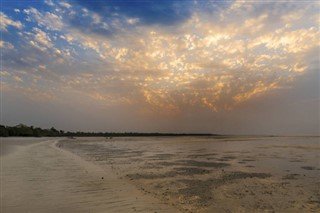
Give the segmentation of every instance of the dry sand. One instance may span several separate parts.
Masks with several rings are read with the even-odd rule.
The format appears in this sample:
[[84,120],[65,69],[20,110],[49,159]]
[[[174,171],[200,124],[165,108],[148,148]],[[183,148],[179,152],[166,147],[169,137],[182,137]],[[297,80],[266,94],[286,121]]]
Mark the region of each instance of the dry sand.
[[116,138],[112,139],[96,138],[64,139],[58,142],[52,140],[20,146],[8,154],[1,156],[2,166],[1,212],[159,212],[320,212],[320,167],[319,162],[320,156],[319,138],[217,138],[175,137],[171,138]]

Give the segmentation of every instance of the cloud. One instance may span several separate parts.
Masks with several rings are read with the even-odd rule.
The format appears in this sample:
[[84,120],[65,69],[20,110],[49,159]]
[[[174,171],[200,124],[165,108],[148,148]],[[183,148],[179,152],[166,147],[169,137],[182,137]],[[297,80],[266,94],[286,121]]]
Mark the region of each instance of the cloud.
[[[89,5],[88,1],[71,1],[70,7],[62,3],[52,4],[48,12],[33,7],[23,10],[28,21],[17,39],[6,37],[0,43],[4,50],[3,65],[6,71],[12,75],[4,80],[22,88],[29,88],[30,93],[38,91],[39,97],[45,97],[47,92],[50,100],[56,99],[79,103],[88,102],[96,107],[107,111],[121,106],[128,111],[134,109],[137,116],[144,113],[146,117],[180,117],[184,124],[187,116],[196,121],[192,114],[196,112],[201,114],[203,119],[216,119],[222,122],[224,117],[230,113],[241,120],[241,116],[235,114],[258,103],[265,104],[262,100],[266,97],[292,90],[299,81],[319,66],[318,52],[320,35],[317,8],[311,3],[303,3],[305,7],[297,7],[296,2],[285,4],[276,2],[262,3],[237,1],[211,5],[202,1],[182,1],[179,6],[177,1],[166,1],[162,4],[151,1],[100,1]],[[8,23],[4,29],[10,31]],[[19,77],[21,82],[13,77]]]
[[44,0],[45,3],[50,6],[54,6],[53,2],[50,0]]
[[149,25],[152,24],[168,25],[172,25],[183,22],[190,17],[191,13],[191,7],[193,4],[193,2],[188,0],[167,0],[159,1],[155,0],[147,1],[143,0],[123,1],[95,1],[95,5],[89,2],[84,0],[77,0],[76,2],[90,10],[91,10],[103,16],[112,16],[123,15],[131,19],[139,19],[140,23]]
[[1,71],[0,74],[2,76],[10,76],[10,73],[6,71]]
[[23,24],[19,21],[15,21],[11,19],[5,14],[2,12],[0,12],[0,20],[1,18],[0,29],[2,31],[8,31],[8,26],[10,26],[14,27],[18,29],[22,29],[23,28]]
[[69,3],[65,2],[59,2],[59,6],[60,4],[61,6],[66,8],[69,9],[72,7]]
[[22,78],[18,76],[14,76],[13,79],[18,82],[23,82]]
[[28,19],[26,20],[32,20],[36,22],[39,26],[44,27],[49,30],[61,30],[63,26],[62,17],[53,13],[49,12],[42,13],[40,12],[35,8],[31,8],[29,9],[24,9],[24,13],[28,15]]
[[125,21],[121,18],[109,19],[102,19],[101,16],[96,13],[89,13],[89,15],[83,15],[76,13],[71,16],[68,17],[68,22],[73,28],[86,34],[96,34],[106,36],[111,36],[115,34],[119,33],[119,29],[122,24]]
[[7,49],[11,50],[15,48],[14,47],[10,42],[7,42],[0,40],[0,48]]
[[34,33],[34,37],[35,41],[39,43],[48,48],[52,47],[54,45],[51,42],[51,40],[49,36],[43,31],[38,28],[33,28]]

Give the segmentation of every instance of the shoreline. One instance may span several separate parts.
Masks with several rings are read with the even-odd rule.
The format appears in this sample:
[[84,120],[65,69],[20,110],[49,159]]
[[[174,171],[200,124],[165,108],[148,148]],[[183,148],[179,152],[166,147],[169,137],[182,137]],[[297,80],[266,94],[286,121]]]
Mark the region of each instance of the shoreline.
[[[2,187],[2,211],[8,213],[28,210],[34,212],[124,212],[177,212],[192,213],[227,212],[297,212],[301,211],[314,212],[320,210],[320,193],[314,186],[320,186],[318,179],[320,172],[320,166],[312,159],[317,159],[318,150],[316,140],[312,138],[304,138],[301,144],[301,138],[260,138],[243,140],[243,138],[219,139],[193,137],[149,138],[89,138],[72,139],[48,138],[39,141],[19,140],[11,144],[12,140],[6,141],[6,145],[18,147],[9,153],[0,157],[3,166],[1,179]],[[68,196],[68,200],[62,199]]]
[[[268,160],[275,159],[275,163],[283,153],[278,156],[274,155],[280,150],[294,149],[300,152],[310,151],[315,148],[307,149],[301,145],[289,144],[285,146],[278,146],[269,142],[269,138],[251,151],[245,149],[237,151],[232,147],[237,143],[245,143],[248,149],[256,141],[237,141],[233,140],[223,143],[219,140],[206,143],[206,139],[197,140],[192,143],[186,142],[184,138],[168,140],[160,138],[156,141],[151,141],[147,138],[139,140],[117,139],[111,140],[103,139],[77,138],[79,139],[61,141],[62,148],[75,152],[83,158],[102,167],[110,165],[119,178],[124,179],[130,182],[143,192],[151,195],[161,201],[165,202],[183,212],[197,212],[201,213],[216,212],[270,212],[274,211],[279,212],[290,211],[288,212],[306,211],[311,212],[320,210],[320,192],[315,191],[309,184],[320,186],[320,182],[317,182],[320,166],[307,166],[310,162],[298,155],[290,160],[292,165],[301,164],[300,168],[287,168],[287,171],[280,168],[268,168],[268,164],[261,162],[263,154],[255,153],[254,149],[268,156]],[[212,153],[208,146],[218,147]],[[198,149],[203,144],[207,149]]]
[[139,211],[147,213],[158,211],[168,213],[177,211],[170,206],[164,204],[137,189],[126,181],[118,178],[108,167],[100,167],[84,160],[80,157],[56,146],[59,140],[52,140],[23,145],[7,155],[1,157],[2,167],[1,178],[2,192],[1,199],[2,203],[1,208],[1,212],[11,213],[20,212],[58,212],[62,213],[73,212],[118,212],[122,213]]

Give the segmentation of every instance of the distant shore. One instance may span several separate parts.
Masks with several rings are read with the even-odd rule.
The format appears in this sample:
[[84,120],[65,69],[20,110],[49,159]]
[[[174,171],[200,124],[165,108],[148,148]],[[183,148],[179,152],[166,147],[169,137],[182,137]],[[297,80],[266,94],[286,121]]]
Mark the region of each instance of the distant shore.
[[38,127],[23,125],[25,124],[20,124],[15,126],[8,126],[0,125],[0,138],[3,137],[67,137],[71,138],[76,137],[105,137],[109,138],[116,137],[214,137],[219,138],[246,137],[320,137],[320,136],[310,135],[301,135],[303,136],[295,135],[263,135],[233,135],[227,134],[205,133],[169,133],[153,132],[149,133],[143,132],[88,132],[78,131],[74,132],[70,131],[58,130],[56,128],[52,127],[48,129]]
[[20,124],[15,126],[6,126],[0,125],[0,137],[143,137],[168,136],[172,137],[179,136],[223,136],[218,134],[204,133],[159,133],[153,132],[155,133],[123,132],[85,132],[79,131],[75,132],[60,130],[55,129],[57,128],[52,127],[49,129],[45,129],[37,127],[24,125],[25,124]]

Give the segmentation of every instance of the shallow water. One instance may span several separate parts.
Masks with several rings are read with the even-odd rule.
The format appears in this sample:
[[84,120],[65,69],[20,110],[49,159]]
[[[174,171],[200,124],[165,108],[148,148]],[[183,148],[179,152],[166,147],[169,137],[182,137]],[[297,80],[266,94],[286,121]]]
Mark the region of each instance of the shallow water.
[[1,139],[1,148],[7,152],[1,154],[1,212],[164,212],[302,212],[317,212],[320,208],[320,143],[318,137],[231,137],[225,138],[203,137],[151,137],[149,138],[89,138],[67,139]]

